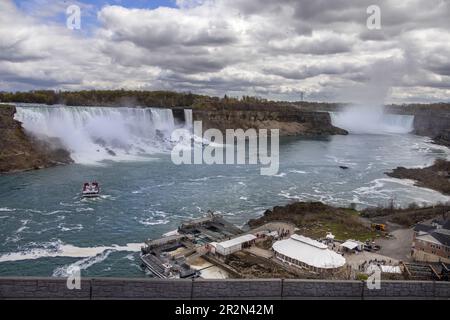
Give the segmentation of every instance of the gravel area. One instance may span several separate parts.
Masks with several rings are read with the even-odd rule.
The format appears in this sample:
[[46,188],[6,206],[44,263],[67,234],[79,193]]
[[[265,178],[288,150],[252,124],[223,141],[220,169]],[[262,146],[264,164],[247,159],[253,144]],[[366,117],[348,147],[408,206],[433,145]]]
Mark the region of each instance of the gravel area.
[[410,255],[413,236],[414,231],[411,229],[399,229],[389,233],[393,237],[389,239],[382,238],[375,240],[376,244],[380,245],[382,247],[378,253],[398,260],[408,262],[413,260]]

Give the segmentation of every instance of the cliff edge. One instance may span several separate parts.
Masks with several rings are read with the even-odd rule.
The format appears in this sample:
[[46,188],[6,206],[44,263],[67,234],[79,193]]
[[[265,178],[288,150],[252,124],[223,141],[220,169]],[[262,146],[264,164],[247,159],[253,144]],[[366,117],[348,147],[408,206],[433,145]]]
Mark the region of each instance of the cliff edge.
[[450,112],[449,108],[446,110],[422,110],[415,113],[414,120],[414,133],[420,135],[428,136],[432,138],[436,143],[444,145],[450,147]]
[[337,135],[347,135],[347,131],[332,125],[331,117],[328,112],[310,111],[302,110],[293,106],[285,106],[265,104],[234,104],[224,105],[219,102],[210,102],[208,105],[193,106],[193,120],[202,120],[203,129],[216,128],[223,132],[227,129],[235,129],[239,128],[245,130],[252,128],[257,129],[280,129],[280,136],[302,136],[307,137]]
[[16,111],[15,107],[10,105],[0,105],[0,173],[23,171],[44,168],[62,164],[73,163],[69,153],[56,143],[50,142],[45,142],[32,137],[26,134],[20,122],[14,119],[14,115]]

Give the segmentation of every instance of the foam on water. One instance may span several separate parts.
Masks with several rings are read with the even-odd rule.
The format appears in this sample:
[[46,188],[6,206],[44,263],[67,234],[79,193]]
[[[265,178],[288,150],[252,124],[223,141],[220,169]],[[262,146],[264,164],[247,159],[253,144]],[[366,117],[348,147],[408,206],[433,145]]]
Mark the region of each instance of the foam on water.
[[130,243],[123,246],[118,245],[91,247],[79,247],[68,244],[65,244],[59,241],[54,242],[39,244],[35,247],[24,251],[7,253],[0,256],[0,262],[14,261],[29,260],[33,260],[41,258],[58,257],[66,257],[79,258],[94,257],[102,253],[107,250],[116,251],[120,251],[139,252],[143,244],[139,243]]
[[163,225],[168,223],[171,221],[166,217],[171,216],[169,213],[160,210],[146,209],[145,212],[149,212],[151,216],[139,219],[138,218],[138,222],[143,225],[149,226],[158,225]]
[[58,227],[59,229],[64,232],[69,231],[79,231],[83,229],[83,225],[79,224],[70,225],[68,224],[62,223],[58,225]]
[[307,172],[302,170],[291,170],[288,172],[292,173],[303,174],[307,174]]
[[27,227],[28,222],[30,222],[30,220],[21,220],[22,226],[18,229],[17,229],[15,233],[18,234],[24,231],[24,230],[28,229],[28,225]]
[[95,264],[100,263],[107,259],[108,257],[113,251],[108,249],[92,257],[88,257],[81,260],[75,262],[75,263],[60,267],[56,268],[53,273],[52,277],[67,277],[71,274],[72,274],[75,268],[79,268],[81,270],[85,270]]
[[286,173],[282,172],[280,173],[272,176],[277,177],[285,177],[286,175]]
[[450,201],[450,197],[440,193],[440,192],[427,188],[416,186],[414,180],[407,179],[387,178],[380,178],[372,181],[366,186],[360,187],[352,191],[357,195],[366,196],[387,200],[392,200],[397,195],[401,193],[413,202],[428,203],[428,204],[441,202],[444,203]]
[[167,224],[171,221],[167,219],[158,219],[150,218],[146,218],[144,219],[140,219],[139,222],[140,224],[148,226],[161,225]]

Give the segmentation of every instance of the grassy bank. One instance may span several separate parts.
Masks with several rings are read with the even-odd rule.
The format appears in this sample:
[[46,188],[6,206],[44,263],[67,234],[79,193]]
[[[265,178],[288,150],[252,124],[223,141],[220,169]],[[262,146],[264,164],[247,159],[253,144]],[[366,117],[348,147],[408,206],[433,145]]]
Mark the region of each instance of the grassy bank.
[[371,230],[370,225],[361,219],[360,212],[352,209],[334,207],[318,202],[297,202],[282,207],[278,206],[266,211],[263,216],[257,219],[253,219],[248,222],[250,227],[256,227],[272,221],[286,221],[294,224],[299,229],[297,233],[314,238],[324,238],[327,232],[333,233],[337,239],[343,240],[351,238],[363,241],[381,236],[378,232]]
[[372,208],[359,211],[349,208],[335,207],[324,204],[320,202],[296,202],[285,206],[277,206],[270,210],[266,210],[263,216],[249,221],[248,225],[252,228],[260,226],[270,222],[279,221],[283,221],[293,223],[298,229],[297,233],[316,239],[325,237],[327,232],[331,232],[339,240],[353,239],[363,241],[384,236],[383,232],[372,230],[371,223],[394,223],[406,228],[413,227],[416,223],[433,218],[445,217],[450,210],[450,205],[439,205],[427,207],[419,207],[413,204],[407,208]]

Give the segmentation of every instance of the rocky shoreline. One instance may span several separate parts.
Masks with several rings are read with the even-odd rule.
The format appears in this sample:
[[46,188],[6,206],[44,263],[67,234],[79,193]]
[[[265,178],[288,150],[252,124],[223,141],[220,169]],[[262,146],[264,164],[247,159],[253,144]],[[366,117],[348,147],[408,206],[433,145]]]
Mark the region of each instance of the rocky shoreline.
[[447,195],[450,195],[450,161],[439,159],[434,162],[433,166],[422,168],[410,168],[398,167],[391,172],[387,172],[386,174],[391,177],[402,179],[410,179],[416,181],[415,185],[435,190]]
[[450,129],[446,129],[439,134],[433,139],[436,144],[443,145],[450,148]]
[[68,151],[64,150],[56,139],[50,138],[46,141],[39,140],[26,134],[20,122],[14,120],[14,115],[16,111],[15,106],[5,105],[0,105],[0,173],[10,173],[51,167],[63,164],[68,164],[73,162]]

